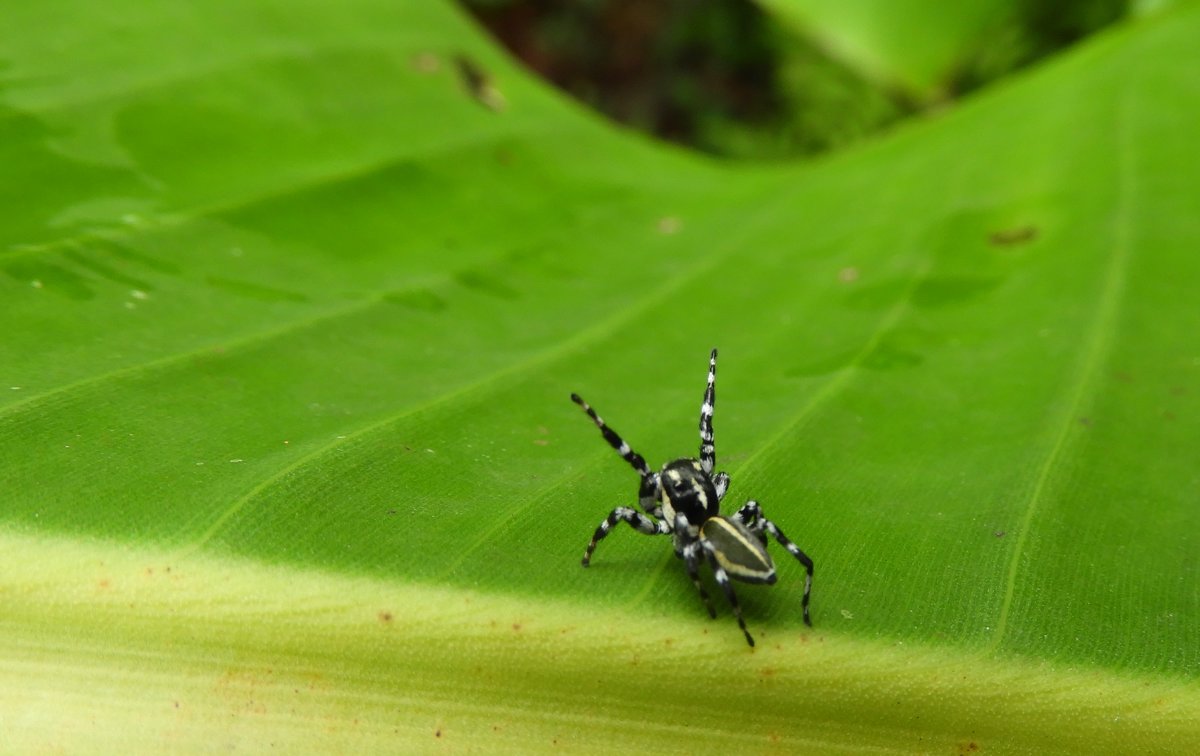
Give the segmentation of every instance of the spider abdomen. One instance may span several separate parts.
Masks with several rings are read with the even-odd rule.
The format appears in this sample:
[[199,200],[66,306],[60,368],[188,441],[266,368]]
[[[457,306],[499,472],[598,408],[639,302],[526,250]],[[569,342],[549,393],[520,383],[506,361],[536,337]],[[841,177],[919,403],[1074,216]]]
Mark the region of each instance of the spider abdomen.
[[712,544],[712,552],[721,566],[732,578],[749,583],[772,584],[776,581],[775,566],[762,541],[740,522],[723,516],[716,516],[705,521],[700,528],[700,537]]

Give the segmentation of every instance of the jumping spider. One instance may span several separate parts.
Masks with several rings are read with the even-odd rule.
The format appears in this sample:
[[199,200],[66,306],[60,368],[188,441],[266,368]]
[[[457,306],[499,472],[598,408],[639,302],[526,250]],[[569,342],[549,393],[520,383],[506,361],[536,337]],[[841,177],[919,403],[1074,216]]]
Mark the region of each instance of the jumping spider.
[[765,518],[758,501],[750,500],[731,516],[720,515],[719,505],[730,485],[730,476],[724,472],[713,473],[715,462],[713,419],[717,349],[711,350],[705,394],[701,408],[699,429],[701,440],[699,459],[683,458],[669,462],[657,473],[650,470],[642,456],[636,452],[577,394],[571,395],[597,426],[608,443],[640,474],[639,504],[649,517],[629,507],[618,507],[598,526],[584,553],[582,565],[587,568],[598,542],[621,520],[645,535],[672,535],[676,556],[684,560],[688,574],[712,618],[717,616],[698,575],[700,557],[706,558],[750,646],[755,642],[747,629],[729,577],[748,583],[773,584],[776,580],[775,566],[766,548],[768,533],[803,565],[807,572],[802,602],[804,622],[810,626],[809,603],[814,566],[812,560],[783,534],[773,522]]

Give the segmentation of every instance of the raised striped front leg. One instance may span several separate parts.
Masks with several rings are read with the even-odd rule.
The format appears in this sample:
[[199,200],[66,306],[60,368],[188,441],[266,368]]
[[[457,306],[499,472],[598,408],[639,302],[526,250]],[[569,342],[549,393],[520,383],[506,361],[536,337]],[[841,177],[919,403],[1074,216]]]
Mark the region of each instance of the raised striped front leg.
[[583,409],[599,429],[607,442],[645,479],[654,475],[648,467],[643,457],[635,451],[611,428],[601,419],[591,406],[586,403],[578,394],[572,393],[570,398]]
[[809,609],[810,597],[814,571],[814,562],[772,522],[763,515],[760,505],[754,500],[750,500],[732,516],[738,519],[765,542],[764,532],[772,537],[806,568],[806,579],[802,601],[803,619],[806,625],[812,626]]
[[712,421],[715,405],[715,383],[717,352],[715,348],[711,351],[705,392],[701,409],[699,427],[701,441],[699,459],[705,473],[711,475],[715,466],[715,453],[713,425]]
[[625,507],[617,507],[608,516],[597,528],[585,551],[582,561],[582,567],[588,567],[593,553],[599,541],[605,537],[617,523],[622,521],[627,523],[637,531],[647,535],[665,535],[671,532],[670,528],[666,521],[652,519],[632,509]]

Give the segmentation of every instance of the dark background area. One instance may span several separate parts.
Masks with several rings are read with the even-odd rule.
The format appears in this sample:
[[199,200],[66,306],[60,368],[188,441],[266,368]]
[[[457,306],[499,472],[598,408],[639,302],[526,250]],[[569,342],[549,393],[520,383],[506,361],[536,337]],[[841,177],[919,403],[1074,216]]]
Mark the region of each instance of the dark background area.
[[1130,0],[1017,0],[1007,21],[987,36],[959,66],[938,102],[915,103],[905,94],[868,81],[768,15],[750,0],[459,0],[491,33],[528,67],[569,94],[619,122],[708,153],[729,157],[764,158],[813,154],[854,142],[922,109],[941,106],[997,78],[1045,57],[1126,16]]

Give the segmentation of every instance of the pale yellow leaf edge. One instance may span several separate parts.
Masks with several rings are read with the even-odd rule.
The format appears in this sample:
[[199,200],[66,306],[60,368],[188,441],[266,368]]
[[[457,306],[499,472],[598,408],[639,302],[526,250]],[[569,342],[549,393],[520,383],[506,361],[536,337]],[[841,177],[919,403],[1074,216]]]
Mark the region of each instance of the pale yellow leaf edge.
[[1200,752],[1200,687],[1185,679],[1159,678],[946,648],[859,639],[834,627],[811,630],[756,628],[759,646],[750,651],[730,618],[659,616],[544,598],[532,599],[265,564],[233,557],[3,531],[0,535],[4,564],[0,593],[0,750],[7,753],[76,752],[186,752],[217,749],[294,752],[684,752],[851,753]]

